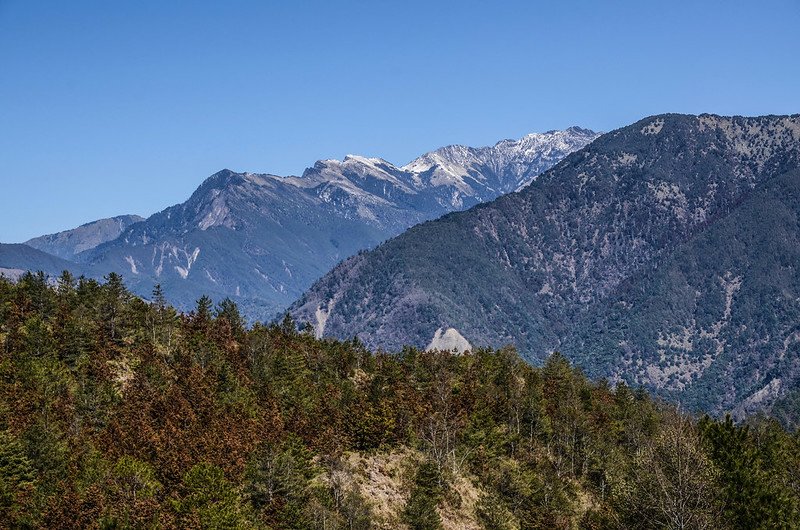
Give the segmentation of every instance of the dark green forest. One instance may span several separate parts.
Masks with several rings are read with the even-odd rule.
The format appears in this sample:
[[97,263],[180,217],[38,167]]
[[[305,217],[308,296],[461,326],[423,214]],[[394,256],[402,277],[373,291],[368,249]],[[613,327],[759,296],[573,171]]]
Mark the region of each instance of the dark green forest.
[[371,352],[357,341],[319,340],[287,318],[278,324],[246,326],[235,303],[201,298],[192,312],[183,315],[168,305],[158,287],[148,303],[130,293],[114,273],[104,283],[65,274],[52,283],[42,274],[27,274],[15,283],[0,278],[0,526],[11,528],[268,528],[280,529],[457,528],[517,529],[547,528],[797,528],[800,517],[800,434],[786,431],[777,420],[758,415],[739,425],[728,418],[695,417],[638,389],[588,379],[557,352],[537,368],[525,363],[512,348],[480,349],[463,355],[406,348],[399,352]]

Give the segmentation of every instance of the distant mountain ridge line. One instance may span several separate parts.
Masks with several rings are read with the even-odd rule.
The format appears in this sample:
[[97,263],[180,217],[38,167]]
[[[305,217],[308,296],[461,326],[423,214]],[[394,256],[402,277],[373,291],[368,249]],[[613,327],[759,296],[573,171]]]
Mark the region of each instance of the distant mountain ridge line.
[[[229,297],[237,301],[249,320],[269,320],[303,293],[312,283],[344,258],[376,245],[408,227],[455,210],[464,209],[519,188],[575,150],[594,140],[599,134],[575,127],[568,130],[529,134],[518,140],[502,140],[488,147],[448,146],[414,159],[414,172],[381,159],[350,155],[341,161],[319,160],[299,177],[221,170],[205,180],[185,202],[167,208],[143,220],[131,218],[120,224],[117,218],[102,220],[72,230],[33,239],[27,243],[75,262],[75,272],[91,271],[118,272],[135,293],[147,298],[155,284],[161,284],[168,299],[179,308],[188,310],[203,293],[217,299]],[[0,253],[0,266],[15,268],[13,249],[9,247]]]
[[125,229],[134,223],[146,220],[138,215],[121,215],[113,217],[101,219],[83,224],[73,229],[45,235],[30,239],[23,243],[29,246],[67,260],[74,259],[75,255],[117,238]]

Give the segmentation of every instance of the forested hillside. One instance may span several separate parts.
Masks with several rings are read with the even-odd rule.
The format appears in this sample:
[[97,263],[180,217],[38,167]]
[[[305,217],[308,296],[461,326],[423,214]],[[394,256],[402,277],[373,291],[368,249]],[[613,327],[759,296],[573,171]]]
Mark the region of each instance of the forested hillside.
[[156,290],[151,305],[130,294],[114,273],[103,283],[64,275],[51,287],[43,275],[25,275],[16,283],[0,278],[0,526],[11,528],[140,527],[189,528],[467,528],[797,528],[800,499],[800,437],[766,418],[751,418],[747,424],[691,416],[651,398],[642,390],[590,381],[556,353],[539,369],[526,364],[512,349],[481,349],[463,355],[406,348],[396,353],[372,353],[357,341],[317,340],[310,330],[298,331],[292,321],[246,328],[235,304],[226,300],[214,307],[208,298],[201,298],[193,312],[179,315]]
[[666,114],[647,118],[604,135],[568,157],[518,193],[507,194],[491,202],[414,227],[377,248],[346,260],[321,279],[290,309],[297,320],[314,324],[319,334],[343,338],[357,336],[370,346],[394,350],[405,344],[425,347],[438,332],[452,328],[474,347],[514,344],[525,358],[539,365],[555,349],[596,377],[638,385],[691,409],[712,412],[765,410],[800,386],[800,115],[756,117]]

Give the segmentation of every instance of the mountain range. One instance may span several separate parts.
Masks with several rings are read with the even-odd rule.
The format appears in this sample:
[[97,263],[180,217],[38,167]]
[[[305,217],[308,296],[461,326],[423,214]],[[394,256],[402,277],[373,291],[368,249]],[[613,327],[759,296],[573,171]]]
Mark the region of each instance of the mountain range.
[[[320,160],[300,176],[285,177],[223,170],[206,179],[186,202],[168,208],[145,219],[129,215],[93,222],[72,230],[30,239],[25,246],[7,245],[0,246],[0,266],[11,273],[34,268],[53,275],[66,266],[76,274],[99,277],[113,271],[121,274],[134,292],[148,298],[154,286],[160,283],[169,301],[184,311],[192,308],[199,297],[205,294],[218,301],[227,297],[234,299],[250,321],[271,319],[301,295],[317,279],[343,259],[374,246],[409,227],[451,211],[465,209],[525,186],[568,154],[593,141],[599,134],[574,126],[566,130],[527,135],[518,140],[504,140],[491,147],[448,146],[426,154],[401,168],[379,158],[348,155],[342,160]],[[64,261],[43,257],[33,259],[32,248]]]
[[461,350],[482,346],[516,345],[527,359],[539,365],[553,350],[560,350],[592,376],[645,387],[688,406],[718,413],[727,410],[742,412],[771,405],[798,386],[800,370],[800,115],[750,118],[667,114],[647,118],[605,135],[566,158],[526,187],[487,203],[416,226],[372,250],[347,259],[322,278],[290,309],[297,320],[313,324],[318,336],[358,337],[369,346],[395,351],[404,345]]
[[23,244],[66,260],[73,260],[81,252],[92,249],[102,244],[115,239],[120,236],[126,228],[145,219],[137,215],[122,215],[114,217],[103,219],[84,224],[74,229],[68,230],[53,234],[41,236],[28,240]]
[[27,270],[42,270],[54,277],[63,269],[98,278],[112,271],[120,273],[133,291],[146,298],[157,283],[178,308],[189,311],[204,293],[216,300],[233,298],[250,321],[271,319],[288,307],[297,321],[311,323],[319,337],[359,338],[370,347],[396,351],[405,345],[458,351],[513,343],[528,360],[539,365],[553,350],[560,350],[593,377],[642,386],[694,409],[741,414],[774,406],[788,411],[800,398],[800,123],[800,116],[729,117],[667,114],[651,117],[603,135],[576,127],[499,142],[490,148],[448,146],[426,154],[401,167],[381,159],[349,155],[342,160],[320,160],[297,178],[222,170],[206,180],[187,201],[144,219],[130,215],[97,221],[66,232],[35,238],[22,245],[0,245],[0,273],[14,277]]

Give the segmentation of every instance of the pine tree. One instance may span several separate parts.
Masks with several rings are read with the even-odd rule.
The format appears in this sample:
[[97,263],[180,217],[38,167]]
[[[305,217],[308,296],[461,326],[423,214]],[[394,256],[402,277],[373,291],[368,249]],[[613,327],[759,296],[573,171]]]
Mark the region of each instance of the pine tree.
[[701,423],[701,428],[713,461],[720,471],[724,502],[724,516],[737,528],[789,528],[786,523],[792,511],[789,501],[782,492],[771,485],[769,478],[761,468],[761,461],[758,448],[751,440],[749,425],[737,426],[729,415],[726,415],[725,421],[718,422],[705,418]]
[[217,305],[216,312],[217,319],[226,322],[230,327],[233,337],[239,340],[243,339],[245,328],[245,323],[235,302],[228,298],[226,298]]
[[0,430],[0,520],[12,521],[12,511],[18,498],[34,488],[35,478],[35,471],[20,442],[13,435]]
[[100,320],[102,324],[103,337],[108,340],[113,344],[119,346],[121,343],[127,322],[125,322],[127,305],[131,298],[130,294],[125,287],[122,277],[118,274],[113,272],[105,277],[106,283],[101,287]]
[[430,461],[424,461],[418,469],[414,481],[414,485],[403,514],[405,521],[412,530],[436,530],[442,527],[441,517],[436,509],[443,492],[441,485],[441,477],[436,464]]
[[167,303],[161,284],[156,284],[152,291],[152,301],[156,309],[160,311],[164,309],[167,305]]

